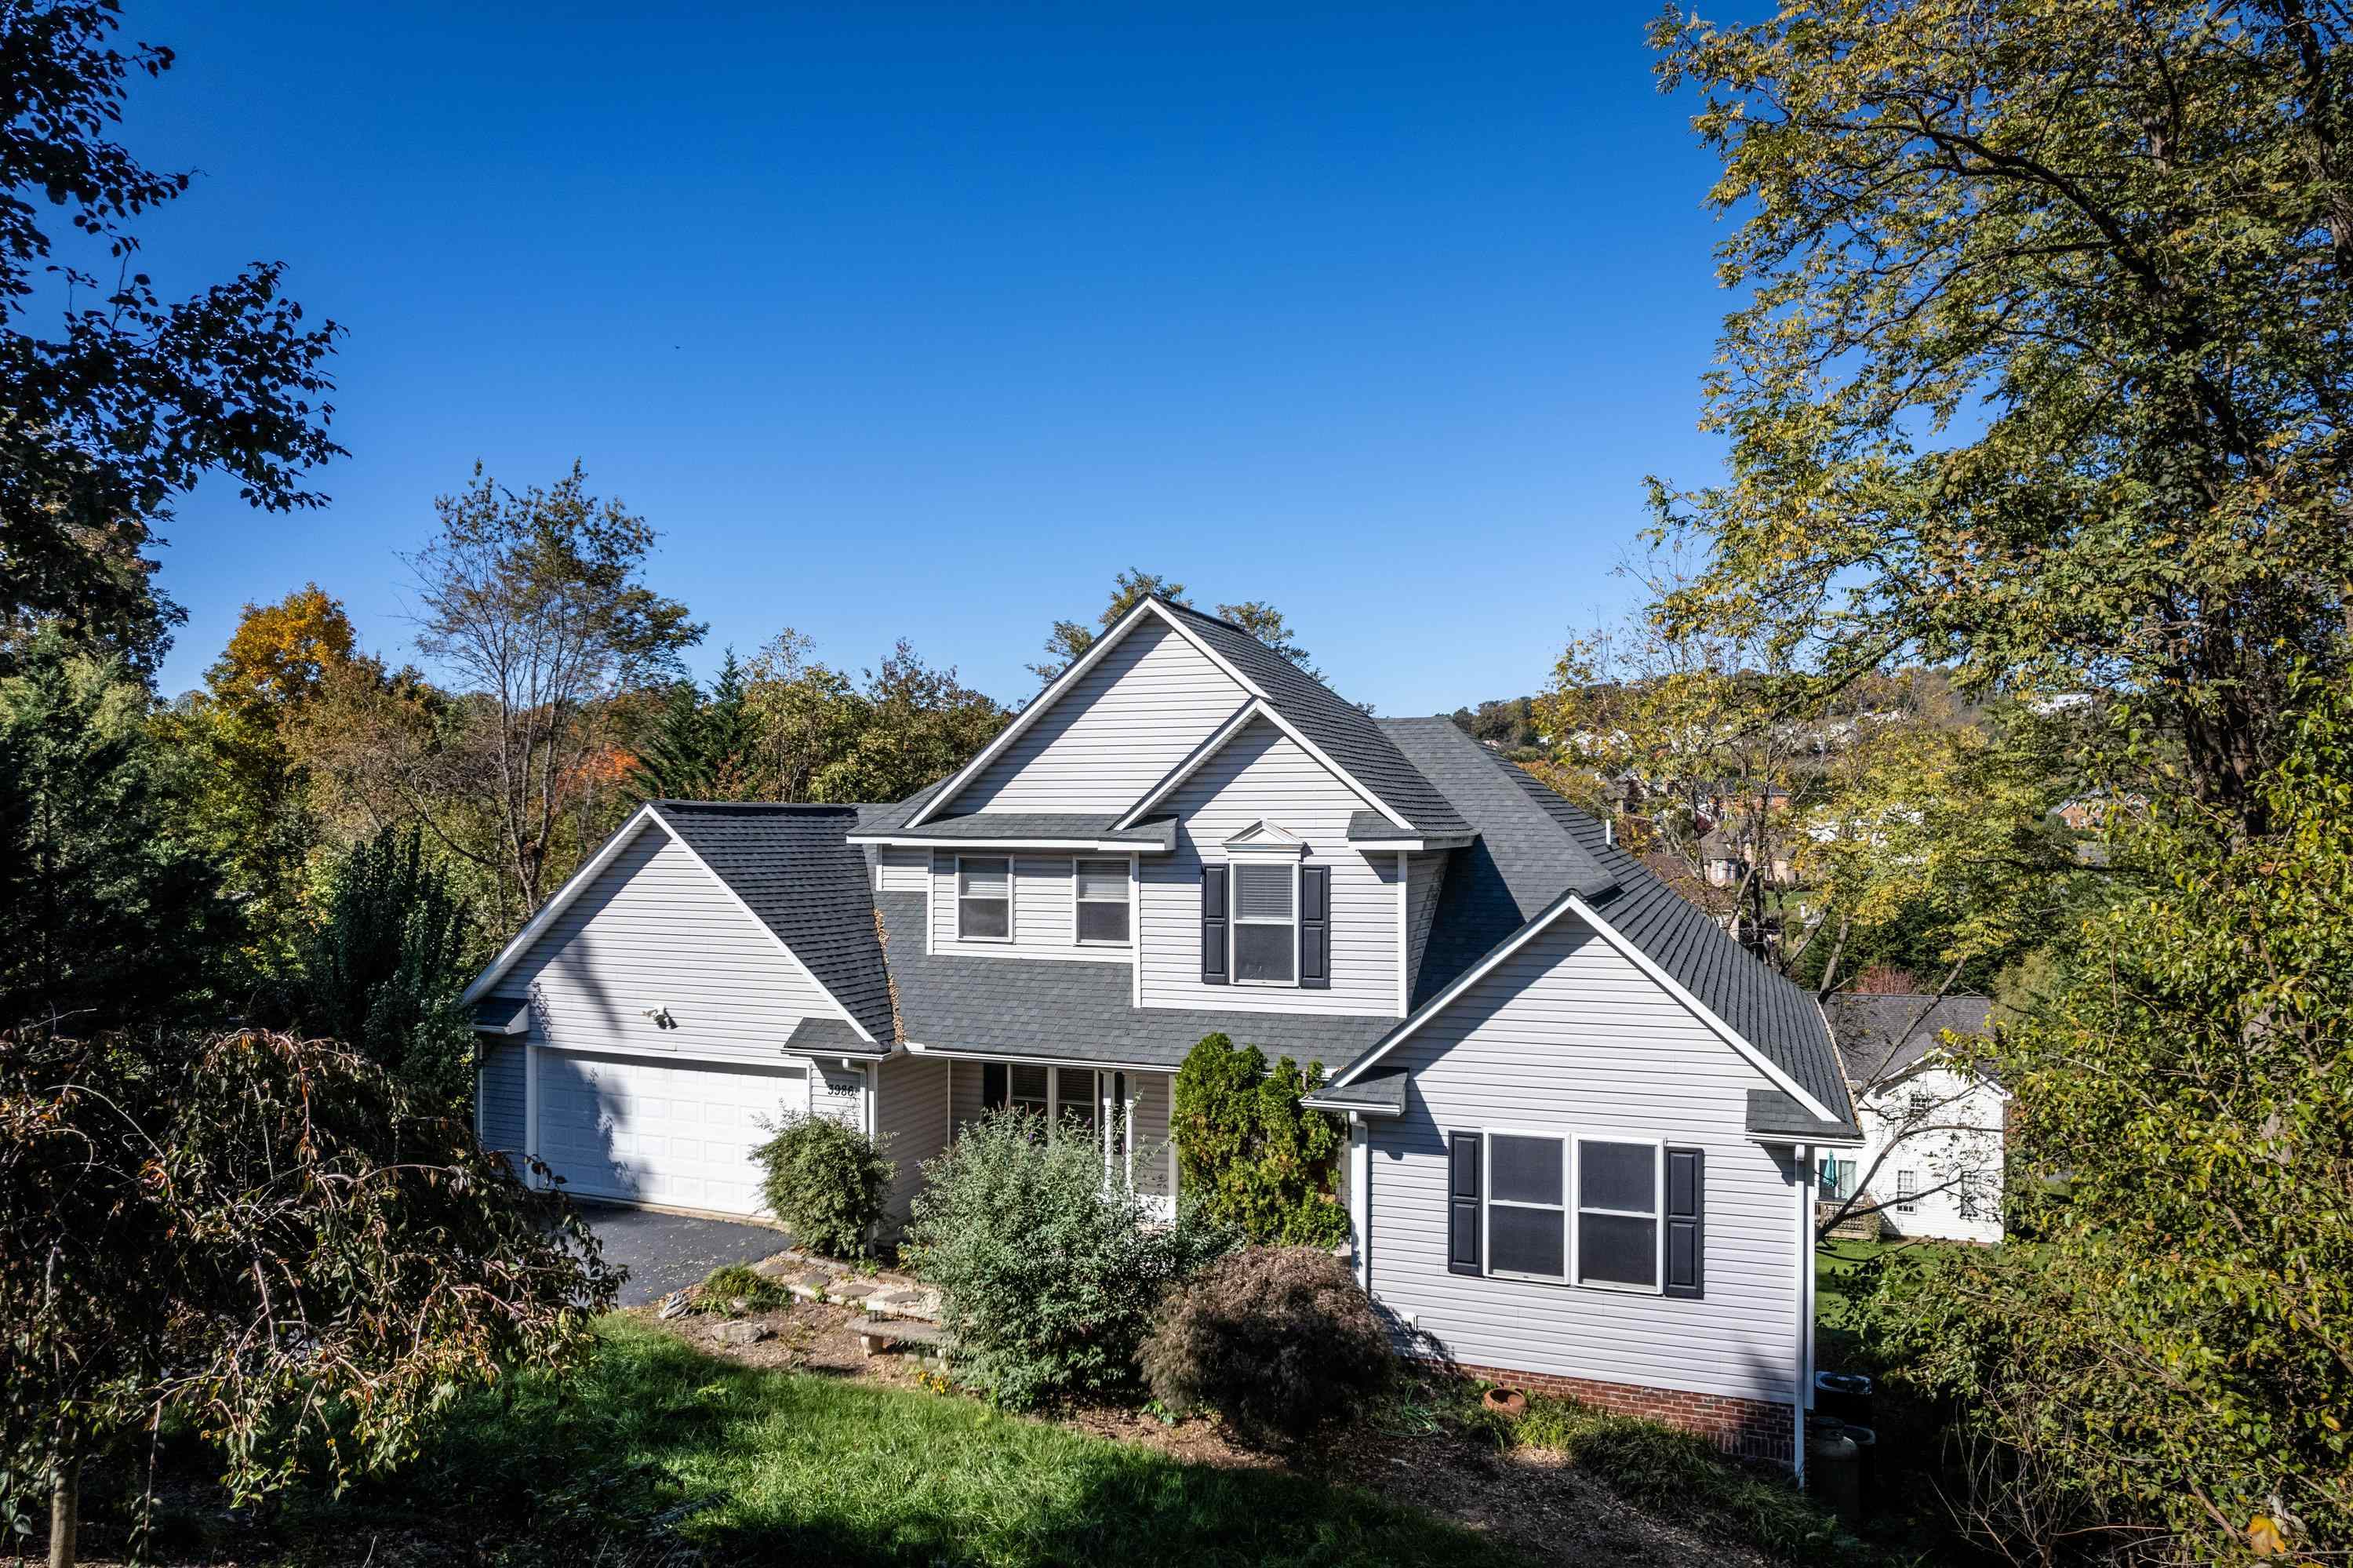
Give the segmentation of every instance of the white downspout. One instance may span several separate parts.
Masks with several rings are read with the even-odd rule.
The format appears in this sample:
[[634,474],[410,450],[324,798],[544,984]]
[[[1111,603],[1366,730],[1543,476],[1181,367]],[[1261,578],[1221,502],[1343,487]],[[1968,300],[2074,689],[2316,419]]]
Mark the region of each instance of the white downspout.
[[1793,1464],[1795,1476],[1801,1489],[1805,1481],[1806,1413],[1810,1403],[1814,1302],[1811,1234],[1814,1207],[1812,1165],[1809,1146],[1799,1144],[1792,1146],[1796,1171],[1797,1214],[1796,1239],[1798,1340],[1793,1363],[1798,1385],[1793,1390]]
[[1349,1193],[1356,1280],[1360,1287],[1369,1294],[1370,1193],[1369,1127],[1359,1112],[1347,1112],[1349,1129]]

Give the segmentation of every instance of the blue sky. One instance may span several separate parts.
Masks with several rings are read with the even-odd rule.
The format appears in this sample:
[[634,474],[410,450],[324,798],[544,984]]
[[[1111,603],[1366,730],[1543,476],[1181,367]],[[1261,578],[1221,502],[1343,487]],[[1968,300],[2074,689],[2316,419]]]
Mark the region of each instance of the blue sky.
[[901,635],[985,691],[1018,700],[1050,621],[1098,609],[1115,569],[1140,565],[1188,583],[1198,603],[1271,599],[1343,693],[1399,715],[1536,689],[1567,636],[1631,602],[1611,567],[1635,547],[1645,472],[1705,478],[1720,449],[1695,430],[1699,384],[1726,300],[1711,275],[1710,162],[1650,76],[1646,5],[1216,6],[842,5],[764,8],[129,2],[126,33],[174,45],[178,68],[138,88],[124,139],[152,160],[200,172],[193,193],[147,226],[146,264],[167,291],[185,292],[251,259],[284,259],[295,297],[343,323],[335,434],[353,454],[316,476],[333,503],[293,519],[248,513],[226,484],[200,490],[171,526],[162,585],[191,612],[164,673],[166,693],[196,683],[244,603],[315,581],[344,601],[369,646],[398,653],[409,637],[402,565],[478,458],[512,484],[550,480],[575,458],[663,533],[649,577],[712,624],[699,670],[795,626],[833,663],[871,664]]

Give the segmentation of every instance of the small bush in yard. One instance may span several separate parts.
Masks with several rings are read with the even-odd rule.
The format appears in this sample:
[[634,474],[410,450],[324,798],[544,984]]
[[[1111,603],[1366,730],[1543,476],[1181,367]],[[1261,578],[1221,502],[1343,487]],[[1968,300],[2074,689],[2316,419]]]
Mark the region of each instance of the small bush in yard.
[[966,1129],[948,1152],[925,1164],[926,1188],[918,1197],[905,1255],[918,1274],[943,1292],[943,1323],[955,1338],[959,1375],[1000,1404],[1020,1409],[1062,1396],[1106,1394],[1128,1390],[1136,1381],[1136,1353],[1166,1290],[1231,1245],[1226,1231],[1185,1214],[1174,1224],[1153,1224],[1142,1199],[1106,1184],[1098,1146],[1079,1138],[1048,1138],[1041,1118],[1026,1112],[1000,1112]]
[[828,1118],[789,1112],[771,1125],[774,1135],[753,1152],[765,1173],[762,1187],[765,1204],[803,1245],[822,1254],[846,1257],[863,1254],[884,1214],[888,1187],[894,1167],[877,1140],[860,1130]]
[[1235,1227],[1253,1244],[1334,1247],[1348,1240],[1350,1221],[1337,1192],[1339,1160],[1347,1144],[1345,1125],[1334,1114],[1303,1107],[1299,1097],[1323,1084],[1321,1065],[1311,1063],[1303,1071],[1288,1056],[1270,1065],[1257,1046],[1236,1047],[1224,1033],[1211,1033],[1192,1048],[1173,1081],[1171,1125],[1180,1167],[1180,1190],[1194,1194],[1209,1218]]
[[1343,1259],[1308,1246],[1246,1248],[1215,1262],[1171,1296],[1143,1351],[1143,1365],[1155,1395],[1175,1409],[1213,1406],[1250,1440],[1297,1437],[1327,1419],[1351,1414],[1386,1383],[1394,1367],[1394,1354],[1370,1301]]
[[734,1301],[743,1301],[744,1310],[756,1311],[767,1310],[789,1304],[790,1295],[779,1282],[742,1265],[727,1265],[712,1269],[700,1285],[696,1304],[704,1311],[733,1313]]

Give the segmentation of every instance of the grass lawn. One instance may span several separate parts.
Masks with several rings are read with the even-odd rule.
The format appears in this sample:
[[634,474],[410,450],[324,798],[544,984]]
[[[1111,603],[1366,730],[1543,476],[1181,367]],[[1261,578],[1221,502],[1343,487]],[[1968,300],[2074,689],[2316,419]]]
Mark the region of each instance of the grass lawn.
[[594,1367],[563,1393],[528,1378],[501,1396],[469,1398],[420,1461],[392,1480],[359,1485],[340,1500],[298,1493],[269,1531],[276,1560],[295,1563],[669,1563],[694,1552],[705,1563],[1189,1564],[1510,1563],[1520,1560],[1498,1542],[1358,1491],[1269,1469],[1202,1466],[989,1409],[973,1401],[818,1375],[754,1370],[714,1359],[647,1326],[614,1317],[600,1326],[605,1349]]

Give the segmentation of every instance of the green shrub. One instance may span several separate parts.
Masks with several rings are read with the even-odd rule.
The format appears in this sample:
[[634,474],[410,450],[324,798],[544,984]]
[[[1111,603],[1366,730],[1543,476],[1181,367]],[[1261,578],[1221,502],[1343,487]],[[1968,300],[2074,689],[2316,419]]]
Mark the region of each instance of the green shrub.
[[1123,1393],[1137,1382],[1136,1353],[1167,1288],[1229,1248],[1230,1234],[1187,1212],[1173,1225],[1152,1224],[1142,1199],[1105,1183],[1099,1148],[1080,1139],[1049,1138],[1034,1113],[999,1112],[966,1129],[948,1152],[924,1164],[926,1186],[916,1201],[906,1255],[919,1275],[943,1291],[943,1324],[955,1336],[958,1373],[1005,1406],[1028,1407],[1056,1397]]
[[1271,1067],[1256,1046],[1236,1048],[1227,1034],[1211,1033],[1193,1047],[1174,1080],[1171,1129],[1177,1148],[1181,1190],[1193,1194],[1209,1218],[1236,1228],[1252,1244],[1333,1247],[1347,1241],[1350,1222],[1335,1189],[1346,1133],[1339,1117],[1301,1107],[1300,1097],[1322,1084],[1321,1065],[1311,1063],[1303,1072],[1287,1056]]
[[1170,1294],[1142,1351],[1142,1364],[1155,1396],[1176,1411],[1204,1405],[1218,1409],[1248,1441],[1296,1438],[1328,1419],[1353,1414],[1387,1383],[1396,1360],[1383,1326],[1346,1264],[1327,1251],[1303,1247],[1251,1247],[1219,1259]]
[[753,1152],[764,1171],[763,1197],[768,1209],[803,1245],[821,1254],[840,1256],[863,1255],[884,1215],[888,1187],[894,1167],[877,1140],[857,1128],[822,1116],[789,1112],[768,1125],[774,1135]]
[[744,1310],[756,1311],[772,1309],[789,1304],[790,1295],[780,1283],[744,1265],[724,1265],[712,1270],[701,1284],[697,1304],[702,1310],[733,1313],[734,1301],[742,1300]]

